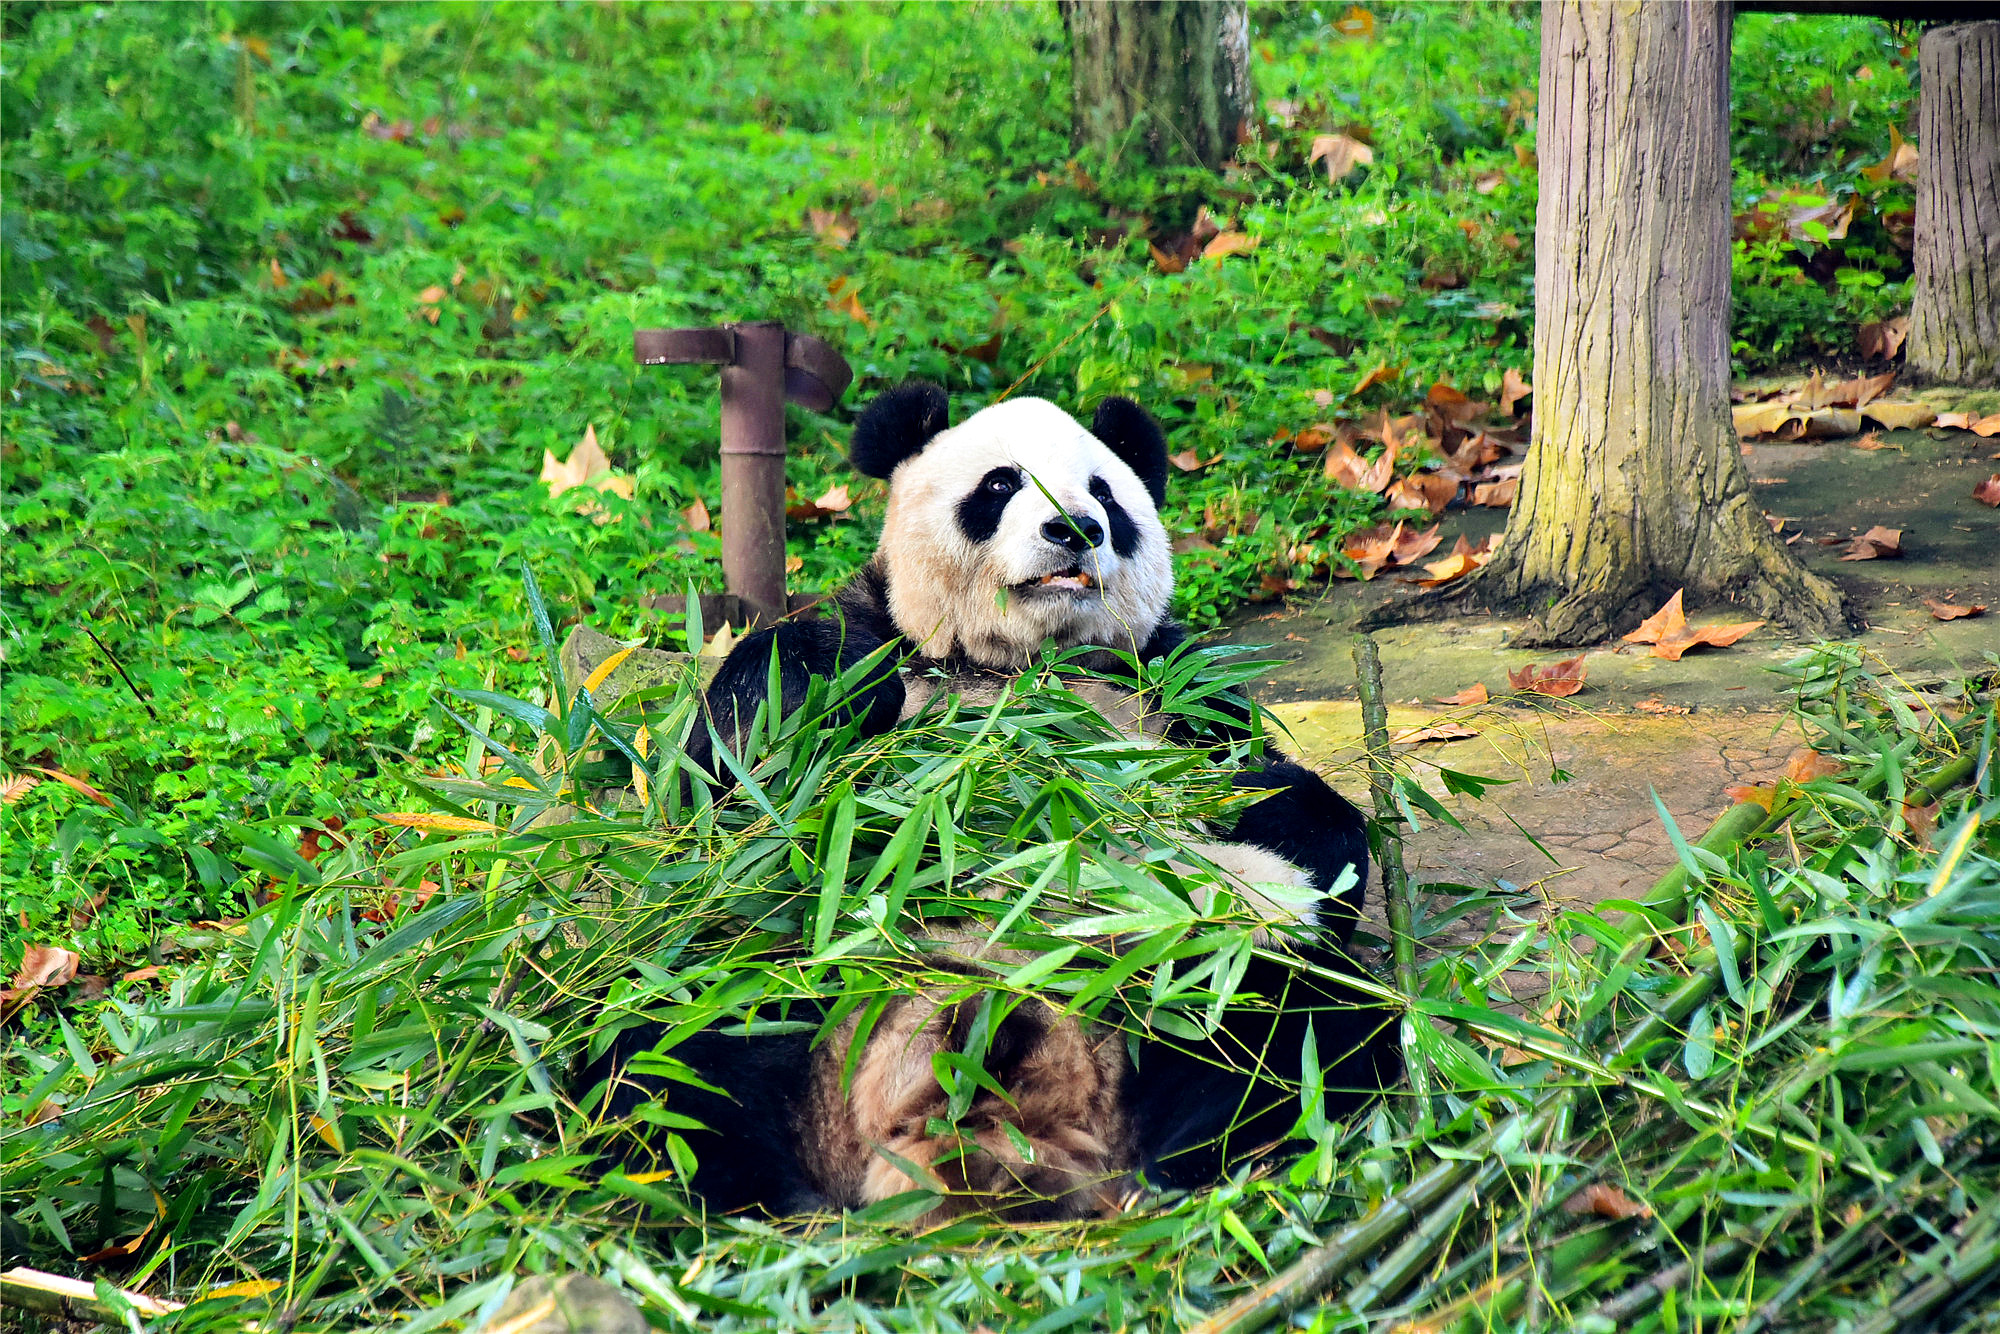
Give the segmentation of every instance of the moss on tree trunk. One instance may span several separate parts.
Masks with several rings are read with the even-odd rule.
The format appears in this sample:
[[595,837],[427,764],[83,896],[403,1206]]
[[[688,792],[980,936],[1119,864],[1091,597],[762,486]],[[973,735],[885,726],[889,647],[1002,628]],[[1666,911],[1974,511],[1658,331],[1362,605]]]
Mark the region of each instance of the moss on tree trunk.
[[1848,625],[1838,589],[1804,569],[1771,531],[1751,491],[1729,410],[1729,9],[1700,0],[1594,3],[1544,5],[1538,119],[1540,174],[1536,248],[1533,436],[1515,506],[1495,558],[1470,582],[1467,593],[1489,606],[1533,615],[1521,643],[1582,644],[1631,627],[1676,588],[1685,587],[1692,604],[1726,598],[1802,634],[1838,633]]
[[1077,143],[1114,155],[1125,148],[1130,135],[1154,163],[1218,167],[1236,151],[1252,114],[1255,101],[1248,70],[1248,14],[1244,0],[1061,0],[1060,8],[1070,35],[1074,100],[1074,136]]
[[1916,202],[1915,278],[1907,359],[1916,377],[1970,385],[2000,384],[2000,20],[1938,26],[1923,34],[1920,43],[1919,173]]

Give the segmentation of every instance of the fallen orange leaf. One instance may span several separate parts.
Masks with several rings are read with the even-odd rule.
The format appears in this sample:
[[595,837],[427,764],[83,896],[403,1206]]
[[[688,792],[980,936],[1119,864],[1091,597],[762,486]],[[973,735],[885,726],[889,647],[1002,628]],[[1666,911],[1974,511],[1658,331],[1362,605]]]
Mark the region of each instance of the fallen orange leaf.
[[1563,1206],[1568,1213],[1589,1214],[1616,1220],[1651,1216],[1651,1209],[1643,1203],[1633,1201],[1616,1186],[1605,1183],[1593,1183],[1569,1198]]
[[1843,561],[1855,561],[1879,558],[1899,558],[1903,553],[1900,542],[1901,532],[1876,525],[1862,535],[1851,540],[1846,552],[1838,558]]
[[1584,655],[1551,664],[1528,664],[1519,671],[1507,670],[1509,685],[1515,691],[1565,697],[1578,693],[1584,686],[1586,673]]
[[1483,683],[1476,683],[1450,696],[1438,697],[1438,702],[1447,704],[1463,706],[1468,705],[1483,705],[1489,701],[1488,691]]
[[1350,397],[1357,396],[1374,385],[1386,383],[1400,376],[1404,368],[1401,363],[1393,367],[1384,362],[1376,365],[1362,376],[1350,393]]
[[1978,502],[1991,507],[2000,507],[2000,473],[1996,473],[1974,486],[1972,497]]
[[1503,372],[1503,381],[1499,396],[1499,406],[1503,414],[1512,415],[1514,404],[1523,398],[1532,395],[1534,386],[1523,379],[1519,372],[1510,367]]
[[1391,742],[1397,744],[1417,744],[1427,742],[1438,742],[1468,739],[1480,735],[1477,730],[1453,723],[1440,723],[1422,727],[1412,728],[1391,736]]
[[1802,748],[1793,752],[1788,758],[1785,773],[1786,778],[1795,783],[1802,784],[1839,773],[1843,767],[1842,762],[1835,758],[1809,748]]
[[1358,166],[1372,165],[1374,158],[1372,147],[1346,134],[1321,134],[1313,138],[1307,158],[1308,166],[1324,157],[1330,183],[1337,183]]
[[1978,616],[1988,609],[1983,604],[1973,605],[1949,604],[1925,597],[1924,604],[1931,612],[1935,619],[1945,621]]
[[1518,490],[1518,478],[1507,478],[1493,482],[1477,484],[1473,491],[1473,504],[1491,507],[1509,507],[1515,502]]
[[1767,810],[1771,809],[1776,796],[1777,789],[1773,786],[1729,786],[1724,788],[1724,793],[1734,804],[1757,804]]
[[1763,620],[1725,625],[1691,627],[1686,622],[1683,610],[1683,590],[1678,590],[1664,606],[1632,632],[1623,637],[1623,642],[1652,645],[1651,656],[1677,662],[1688,649],[1704,644],[1719,647],[1727,647],[1764,624]]
[[1441,513],[1458,494],[1459,483],[1452,478],[1435,473],[1416,473],[1397,480],[1385,493],[1391,508],[1426,509],[1433,518]]
[[1222,232],[1210,240],[1204,247],[1201,253],[1203,258],[1220,260],[1230,255],[1247,253],[1255,249],[1259,243],[1258,238],[1239,232]]
[[710,513],[703,500],[698,497],[691,504],[680,511],[687,526],[691,532],[706,532],[712,529],[712,521]]
[[80,779],[56,769],[37,765],[26,766],[68,786],[96,803],[109,809],[114,809],[113,804],[107,796],[86,782]]
[[1177,454],[1168,456],[1168,461],[1178,469],[1185,472],[1197,472],[1207,468],[1220,461],[1223,456],[1219,454],[1205,460],[1200,458],[1196,450],[1190,448]]

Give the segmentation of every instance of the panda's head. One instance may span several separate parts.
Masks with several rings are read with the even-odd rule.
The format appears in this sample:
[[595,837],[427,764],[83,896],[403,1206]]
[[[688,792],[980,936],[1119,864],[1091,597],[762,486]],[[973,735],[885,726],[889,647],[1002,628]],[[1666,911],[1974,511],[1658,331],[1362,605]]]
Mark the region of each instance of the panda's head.
[[1167,616],[1173,587],[1168,538],[1158,514],[1168,472],[1164,439],[1154,421],[1131,400],[1110,397],[1098,406],[1090,430],[1048,401],[1025,397],[996,404],[951,428],[947,395],[936,384],[910,383],[882,395],[862,414],[853,436],[852,459],[862,473],[890,480],[890,495],[878,556],[886,578],[890,613],[898,629],[930,657],[961,656],[980,666],[1014,670],[1028,664],[1047,638],[1061,646],[1096,645],[1136,651]]

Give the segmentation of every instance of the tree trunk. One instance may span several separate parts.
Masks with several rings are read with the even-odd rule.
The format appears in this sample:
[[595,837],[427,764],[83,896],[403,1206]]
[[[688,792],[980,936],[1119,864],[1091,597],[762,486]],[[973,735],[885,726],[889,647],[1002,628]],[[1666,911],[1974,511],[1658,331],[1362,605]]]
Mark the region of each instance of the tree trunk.
[[1915,277],[1907,365],[1919,377],[1966,385],[2000,384],[2000,20],[1938,26],[1924,33],[1920,42],[1919,173],[1916,196]]
[[1246,0],[1061,0],[1060,6],[1070,37],[1074,94],[1073,121],[1075,143],[1115,156],[1133,135],[1152,163],[1219,167],[1230,158],[1246,133],[1255,106],[1249,70],[1249,25]]
[[1543,6],[1538,121],[1540,170],[1536,244],[1533,437],[1507,530],[1492,561],[1471,582],[1468,593],[1489,605],[1534,613],[1520,644],[1583,644],[1629,628],[1679,587],[1693,604],[1724,597],[1802,634],[1838,633],[1847,626],[1840,593],[1805,570],[1772,532],[1750,490],[1730,412],[1728,346],[1730,283],[1729,7],[1702,0],[1564,1]]

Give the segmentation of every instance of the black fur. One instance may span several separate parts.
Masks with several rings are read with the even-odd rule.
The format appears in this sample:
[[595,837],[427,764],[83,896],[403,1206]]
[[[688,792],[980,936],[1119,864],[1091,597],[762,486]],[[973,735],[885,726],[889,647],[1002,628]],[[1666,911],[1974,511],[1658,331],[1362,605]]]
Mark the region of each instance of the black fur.
[[863,475],[886,479],[903,460],[921,451],[930,439],[950,426],[948,394],[938,385],[922,381],[910,381],[877,397],[857,420],[850,446],[850,460]]
[[986,474],[972,493],[962,498],[956,508],[956,519],[961,530],[973,543],[984,543],[992,538],[1007,507],[1021,488],[1021,476],[1014,468],[994,468]]
[[[1140,1044],[1127,1095],[1143,1172],[1153,1186],[1191,1189],[1216,1180],[1230,1164],[1284,1140],[1301,1112],[1296,1088],[1303,1075],[1302,1044],[1310,1029],[1322,1072],[1327,1117],[1336,1120],[1351,1114],[1401,1074],[1395,1010],[1356,990],[1265,958],[1252,958],[1238,992],[1263,997],[1269,1008],[1233,1007],[1213,1040],[1199,1043],[1157,1036]],[[1276,788],[1274,793],[1245,811],[1231,832],[1231,840],[1267,848],[1308,872],[1321,893],[1329,893],[1346,866],[1354,866],[1354,882],[1342,896],[1322,904],[1313,939],[1290,946],[1311,965],[1353,972],[1345,953],[1359,914],[1369,870],[1364,820],[1359,811],[1312,772],[1281,758],[1237,778],[1239,788]]]
[[[732,649],[706,691],[707,719],[734,753],[740,754],[758,708],[768,693],[770,658],[775,645],[780,669],[780,710],[787,715],[803,705],[812,680],[839,676],[897,635],[888,613],[886,586],[880,568],[871,564],[835,597],[832,614],[787,621],[749,635]],[[904,704],[905,689],[892,651],[855,694],[833,705],[834,721],[861,718],[863,735],[879,735],[895,725]],[[698,724],[690,736],[686,754],[725,787],[731,783],[726,769],[718,770],[707,729]]]
[[1110,531],[1113,550],[1122,558],[1130,558],[1137,549],[1140,538],[1138,526],[1115,497],[1100,500],[1105,510],[1107,523]]
[[1164,503],[1168,466],[1165,440],[1159,426],[1145,410],[1131,399],[1110,396],[1098,404],[1093,418],[1092,433],[1130,467],[1145,485],[1156,507]]
[[[726,1097],[690,1083],[626,1071],[631,1058],[652,1048],[665,1033],[659,1025],[643,1025],[622,1031],[603,1054],[580,1071],[577,1084],[586,1094],[604,1080],[616,1077],[599,1109],[605,1119],[623,1119],[643,1103],[664,1097],[673,1112],[699,1121],[701,1128],[678,1129],[699,1161],[691,1187],[711,1207],[726,1213],[757,1208],[779,1215],[811,1212],[827,1208],[798,1157],[795,1124],[806,1103],[812,1065],[811,1032],[750,1036],[724,1028],[695,1033],[669,1052],[705,1082],[727,1090]],[[642,1140],[625,1138],[610,1156],[628,1171],[651,1170],[667,1164],[655,1162]]]

